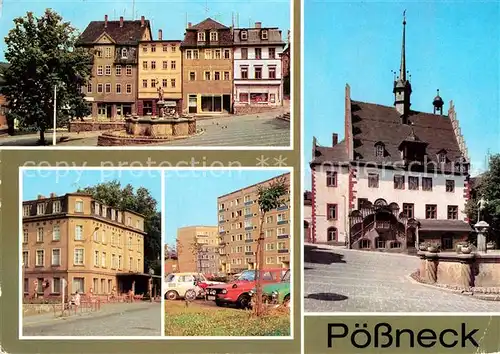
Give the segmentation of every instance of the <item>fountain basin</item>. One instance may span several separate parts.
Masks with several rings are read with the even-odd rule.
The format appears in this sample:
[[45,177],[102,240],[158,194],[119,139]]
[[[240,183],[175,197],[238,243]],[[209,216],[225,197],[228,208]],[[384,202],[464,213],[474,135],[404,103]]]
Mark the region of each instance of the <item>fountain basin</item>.
[[196,120],[193,118],[166,118],[144,117],[134,117],[125,119],[125,130],[107,132],[98,137],[98,146],[111,146],[134,145],[157,144],[166,141],[188,138],[197,134],[196,125]]

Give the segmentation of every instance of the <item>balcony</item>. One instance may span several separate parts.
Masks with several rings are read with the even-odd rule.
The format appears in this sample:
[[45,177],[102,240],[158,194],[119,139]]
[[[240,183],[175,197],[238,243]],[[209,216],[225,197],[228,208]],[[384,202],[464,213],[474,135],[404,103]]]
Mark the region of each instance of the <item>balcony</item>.
[[252,239],[245,239],[245,243],[251,243],[255,240]]
[[253,226],[248,226],[244,228],[246,229],[244,230],[248,230],[246,231],[251,230],[253,229]]
[[248,201],[243,204],[246,206],[254,204],[253,203],[253,201]]
[[245,252],[245,256],[253,256],[254,254],[254,252]]
[[223,223],[227,220],[219,220],[219,224]]
[[282,254],[285,253],[289,253],[289,250],[287,249],[282,249],[278,250],[278,253]]
[[277,221],[277,225],[281,225],[289,223],[288,222],[288,220],[280,220],[282,221]]
[[278,211],[288,210],[289,208],[289,206],[288,205],[285,205],[278,207],[277,210]]
[[277,235],[277,239],[285,239],[289,238],[289,235],[288,234],[284,234],[282,235]]
[[251,214],[247,214],[243,215],[246,217],[244,218],[249,218],[253,217],[253,213],[249,213]]

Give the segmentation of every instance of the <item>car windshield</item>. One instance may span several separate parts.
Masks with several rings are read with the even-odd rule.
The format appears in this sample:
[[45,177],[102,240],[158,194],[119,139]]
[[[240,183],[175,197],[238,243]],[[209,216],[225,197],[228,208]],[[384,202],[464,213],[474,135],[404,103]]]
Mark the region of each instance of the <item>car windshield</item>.
[[241,274],[237,279],[237,280],[242,281],[251,281],[255,280],[255,272],[253,271],[245,271],[241,273]]
[[282,278],[282,282],[290,282],[290,270],[287,270],[283,276]]
[[167,275],[167,276],[165,280],[167,282],[172,282],[174,280],[175,276],[175,274],[171,274]]

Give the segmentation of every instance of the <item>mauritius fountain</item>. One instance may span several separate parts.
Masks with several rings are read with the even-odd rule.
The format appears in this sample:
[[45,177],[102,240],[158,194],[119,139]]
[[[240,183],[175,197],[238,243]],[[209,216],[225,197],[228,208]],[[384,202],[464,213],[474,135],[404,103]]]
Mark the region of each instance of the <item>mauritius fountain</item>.
[[136,145],[158,144],[172,140],[188,138],[197,134],[196,123],[196,119],[191,117],[180,116],[175,109],[168,106],[167,102],[164,101],[164,93],[163,88],[158,87],[158,96],[159,100],[156,104],[159,112],[157,116],[133,116],[125,118],[125,130],[109,131],[104,133],[98,137],[98,146],[113,146]]

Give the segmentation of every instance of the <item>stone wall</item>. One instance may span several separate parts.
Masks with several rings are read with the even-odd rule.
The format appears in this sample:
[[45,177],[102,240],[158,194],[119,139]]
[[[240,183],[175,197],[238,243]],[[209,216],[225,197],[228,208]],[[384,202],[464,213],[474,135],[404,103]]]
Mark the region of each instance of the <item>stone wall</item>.
[[99,131],[116,130],[120,130],[125,129],[125,121],[106,122],[94,121],[71,121],[69,124],[69,132],[82,132]]
[[234,105],[234,114],[237,115],[255,114],[269,112],[275,110],[282,106],[254,106],[250,105],[238,106]]

